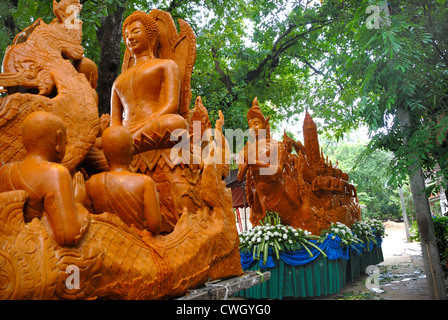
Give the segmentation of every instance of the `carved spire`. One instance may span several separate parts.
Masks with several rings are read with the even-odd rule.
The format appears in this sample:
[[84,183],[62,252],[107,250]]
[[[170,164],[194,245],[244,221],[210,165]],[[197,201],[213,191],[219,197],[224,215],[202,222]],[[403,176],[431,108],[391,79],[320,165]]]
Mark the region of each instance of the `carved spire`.
[[306,155],[308,162],[311,166],[318,166],[320,158],[320,149],[319,145],[317,129],[316,125],[307,111],[306,110],[305,121],[304,119],[303,130],[304,142],[306,150]]
[[248,120],[250,119],[257,118],[265,122],[266,119],[265,118],[259,107],[257,97],[255,97],[252,103],[252,107],[249,110],[247,114],[247,118]]

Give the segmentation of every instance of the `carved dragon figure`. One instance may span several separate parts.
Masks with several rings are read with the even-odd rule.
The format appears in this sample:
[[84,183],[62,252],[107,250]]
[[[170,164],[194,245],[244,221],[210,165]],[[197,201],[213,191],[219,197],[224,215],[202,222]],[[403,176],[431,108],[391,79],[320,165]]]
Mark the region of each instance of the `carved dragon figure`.
[[[203,180],[201,198],[204,204],[197,212],[184,212],[170,235],[154,237],[151,233],[128,227],[117,216],[107,213],[93,215],[90,227],[82,242],[75,249],[57,246],[40,219],[36,219],[25,225],[22,209],[27,197],[25,191],[17,191],[0,193],[0,299],[159,299],[182,295],[191,288],[201,285],[209,279],[222,278],[242,274],[235,221],[232,209],[231,195],[215,166],[212,164],[204,166],[204,173],[208,178]],[[67,267],[72,265],[78,267],[80,271],[79,288],[67,286],[66,282],[69,274]],[[215,194],[221,195],[216,199]]]
[[[246,179],[246,188],[247,202],[251,209],[251,223],[256,226],[266,215],[267,211],[278,212],[282,222],[295,228],[301,228],[309,231],[313,234],[318,235],[333,223],[340,222],[350,226],[361,218],[361,212],[356,195],[356,188],[348,182],[348,175],[324,160],[323,154],[318,152],[320,151],[316,126],[310,115],[306,113],[303,130],[305,145],[292,139],[285,133],[282,142],[272,139],[266,134],[269,143],[262,144],[258,143],[258,150],[253,157],[252,162],[247,158],[250,153],[250,145],[248,141],[240,156],[245,162],[239,165],[239,181]],[[265,119],[255,98],[252,108],[248,111],[248,119],[259,117],[268,128],[268,118]],[[275,174],[263,174],[261,170],[267,167],[275,168]],[[268,161],[253,161],[265,158],[268,152],[277,155]],[[292,153],[293,148],[297,154]]]
[[1,162],[19,161],[23,158],[25,151],[20,138],[20,126],[27,115],[36,110],[47,111],[55,114],[67,123],[68,131],[68,145],[63,163],[71,172],[80,164],[95,141],[98,131],[97,95],[84,74],[78,72],[69,60],[79,60],[83,58],[81,20],[76,20],[77,24],[73,24],[72,18],[65,13],[77,9],[79,13],[79,1],[69,0],[62,0],[59,4],[54,0],[54,11],[57,17],[48,25],[40,18],[34,23],[16,36],[12,45],[7,48],[3,63],[3,71],[0,75],[0,87],[6,88],[8,95],[0,99],[0,153],[2,157]]

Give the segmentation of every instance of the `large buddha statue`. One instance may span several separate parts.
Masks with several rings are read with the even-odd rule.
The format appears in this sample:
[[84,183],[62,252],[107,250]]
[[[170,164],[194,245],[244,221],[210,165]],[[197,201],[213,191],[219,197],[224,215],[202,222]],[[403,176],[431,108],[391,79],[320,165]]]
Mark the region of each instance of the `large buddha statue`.
[[[112,88],[111,109],[111,125],[123,125],[129,129],[134,139],[146,139],[140,135],[148,137],[161,136],[177,129],[187,129],[187,122],[179,113],[179,106],[181,77],[179,68],[175,61],[170,59],[161,59],[156,56],[159,45],[159,31],[156,21],[149,15],[139,10],[127,17],[123,25],[123,37],[126,45],[131,55],[131,62],[127,69],[117,77]],[[165,145],[158,145],[157,148],[170,147]]]

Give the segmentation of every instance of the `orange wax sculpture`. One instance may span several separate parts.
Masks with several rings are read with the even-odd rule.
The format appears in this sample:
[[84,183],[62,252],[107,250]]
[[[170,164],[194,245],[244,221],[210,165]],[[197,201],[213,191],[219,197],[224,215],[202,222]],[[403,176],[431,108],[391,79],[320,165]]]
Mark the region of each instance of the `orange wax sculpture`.
[[[265,217],[267,211],[279,213],[282,223],[297,228],[301,228],[310,232],[315,235],[320,235],[321,231],[326,229],[333,223],[340,222],[350,227],[356,221],[361,220],[361,213],[357,198],[356,188],[348,182],[348,175],[325,159],[319,145],[317,127],[307,111],[303,126],[304,145],[298,141],[294,141],[285,134],[282,141],[277,141],[270,137],[269,126],[269,118],[264,118],[256,98],[247,115],[249,126],[253,133],[254,137],[253,141],[248,141],[245,147],[241,152],[239,157],[241,162],[239,166],[238,178],[241,182],[246,178],[246,197],[251,210],[250,220],[252,225],[259,225],[259,221]],[[260,129],[265,130],[265,134],[260,136]],[[292,153],[293,148],[297,153]]]
[[[123,34],[127,46],[122,73],[116,80],[113,89],[110,116],[98,117],[96,88],[97,70],[92,61],[84,57],[81,42],[83,21],[72,19],[71,12],[82,10],[79,0],[53,1],[56,18],[49,25],[39,19],[15,37],[13,44],[7,48],[0,78],[0,86],[7,95],[0,100],[0,224],[0,299],[86,299],[105,298],[128,299],[159,299],[180,296],[211,279],[225,278],[242,274],[235,221],[230,190],[225,187],[224,179],[229,171],[228,165],[202,159],[193,163],[184,157],[170,157],[173,146],[172,135],[191,135],[192,121],[200,120],[202,131],[211,128],[207,112],[199,96],[193,109],[189,110],[191,98],[190,78],[196,57],[195,37],[190,25],[179,19],[179,34],[169,13],[154,9],[150,13],[136,12],[124,21]],[[215,127],[220,137],[212,141],[214,153],[225,155],[229,151],[222,134],[224,117],[221,112]],[[76,280],[70,270],[78,270]]]

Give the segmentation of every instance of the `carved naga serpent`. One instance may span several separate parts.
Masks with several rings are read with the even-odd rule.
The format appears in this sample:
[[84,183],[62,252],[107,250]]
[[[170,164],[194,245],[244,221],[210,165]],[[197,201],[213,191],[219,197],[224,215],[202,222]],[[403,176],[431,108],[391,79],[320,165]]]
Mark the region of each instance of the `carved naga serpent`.
[[80,6],[79,1],[62,0],[59,4],[54,0],[54,11],[57,17],[48,25],[40,18],[16,36],[12,45],[7,48],[3,63],[3,71],[0,75],[0,85],[9,95],[0,99],[0,152],[3,163],[21,160],[25,153],[20,137],[20,128],[23,121],[31,112],[39,110],[55,114],[65,121],[67,125],[68,144],[63,164],[72,172],[83,159],[94,143],[98,132],[99,124],[97,105],[97,95],[84,74],[78,72],[72,64],[70,59],[74,61],[83,59],[81,20],[77,20],[78,26],[73,24],[66,12],[70,12],[69,7],[74,10]]
[[[233,236],[236,231],[231,203],[230,193],[220,182],[219,171],[213,166],[205,165],[204,170],[206,175],[216,177],[203,186],[202,198],[206,205],[195,213],[185,212],[177,223],[173,232],[168,235],[154,237],[150,233],[126,226],[117,216],[107,213],[93,215],[90,227],[82,242],[76,247],[70,248],[57,246],[40,219],[25,224],[22,210],[27,196],[24,190],[0,193],[0,299],[158,299],[182,295],[190,288],[200,285],[208,280],[242,274],[238,246],[238,239]],[[79,271],[79,286],[68,286],[69,266],[75,266]],[[223,200],[208,196],[211,189],[222,189]],[[219,208],[218,202],[225,204]]]

